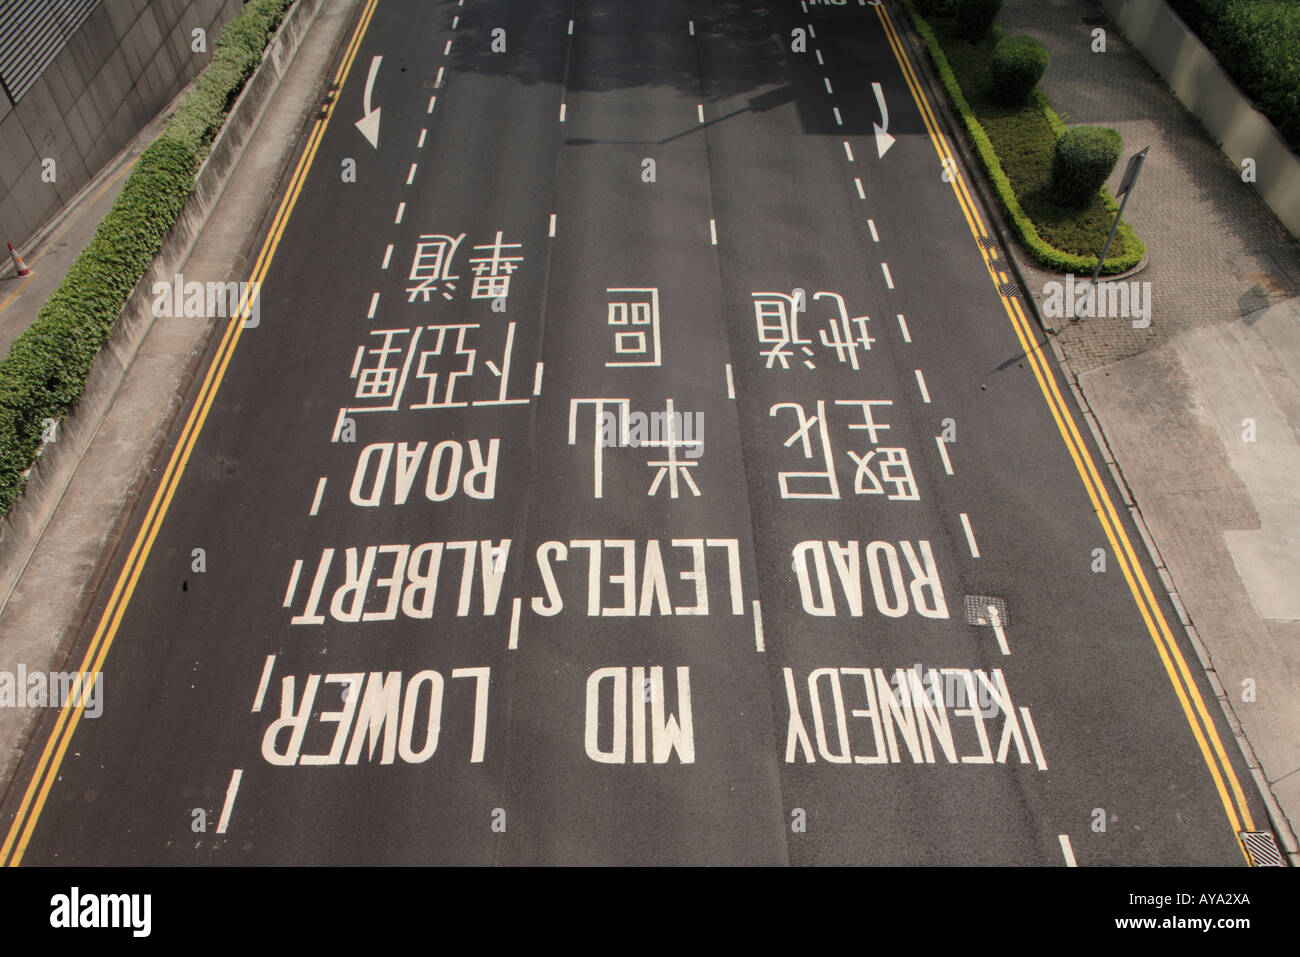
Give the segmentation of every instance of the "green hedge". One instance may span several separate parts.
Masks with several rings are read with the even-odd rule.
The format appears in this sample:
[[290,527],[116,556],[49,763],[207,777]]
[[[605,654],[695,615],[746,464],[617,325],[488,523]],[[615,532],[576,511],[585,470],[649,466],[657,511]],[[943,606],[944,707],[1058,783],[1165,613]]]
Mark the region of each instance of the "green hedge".
[[1170,0],[1171,6],[1206,45],[1221,65],[1260,111],[1270,120],[1295,152],[1300,153],[1300,4],[1292,0]]
[[1068,130],[1056,140],[1051,169],[1051,187],[1054,199],[1064,206],[1084,206],[1102,187],[1114,169],[1123,147],[1121,135],[1114,129],[1092,126],[1082,126]]
[[[1091,275],[1097,264],[1097,254],[1059,248],[1042,235],[1045,230],[1062,245],[1081,234],[1090,241],[1100,228],[1107,230],[1119,207],[1104,188],[1094,200],[1093,208],[1084,214],[1054,206],[1044,198],[1054,143],[1066,127],[1039,90],[1031,92],[1030,106],[1020,110],[1003,109],[996,125],[1010,165],[1023,185],[1023,197],[1017,193],[988,132],[971,106],[931,25],[919,15],[912,0],[902,0],[946,89],[1015,232],[1035,260],[1053,270]],[[1103,275],[1115,275],[1132,269],[1145,256],[1145,248],[1126,222],[1122,221],[1103,269]],[[1031,183],[1027,173],[1031,167],[1042,183]],[[1099,251],[1105,236],[1105,230],[1092,248]],[[1027,205],[1034,209],[1037,220],[1026,211]]]
[[28,472],[41,446],[44,421],[65,419],[81,397],[90,368],[132,291],[149,266],[192,191],[197,170],[228,109],[259,62],[265,45],[293,0],[253,0],[223,30],[215,46],[213,56],[157,139],[142,153],[113,206],[30,327],[14,341],[8,354],[0,362],[0,514],[6,513],[23,490]]
[[995,47],[990,65],[994,96],[1006,105],[1016,106],[1023,105],[1044,74],[1050,62],[1050,56],[1045,46],[1036,38],[1026,35],[1018,35],[1003,38]]

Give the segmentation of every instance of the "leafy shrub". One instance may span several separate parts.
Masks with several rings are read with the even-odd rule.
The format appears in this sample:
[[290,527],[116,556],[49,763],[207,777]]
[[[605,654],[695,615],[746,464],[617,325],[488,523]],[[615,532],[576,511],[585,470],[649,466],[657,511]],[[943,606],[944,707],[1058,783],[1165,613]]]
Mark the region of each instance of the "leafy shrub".
[[1051,170],[1051,187],[1053,198],[1062,205],[1075,207],[1084,205],[1097,193],[1115,167],[1122,149],[1122,138],[1118,132],[1110,128],[1084,126],[1066,130],[1056,141]]
[[993,51],[990,67],[995,98],[1006,105],[1015,106],[1023,105],[1043,75],[1050,61],[1050,56],[1045,46],[1032,36],[1017,35],[1003,38]]

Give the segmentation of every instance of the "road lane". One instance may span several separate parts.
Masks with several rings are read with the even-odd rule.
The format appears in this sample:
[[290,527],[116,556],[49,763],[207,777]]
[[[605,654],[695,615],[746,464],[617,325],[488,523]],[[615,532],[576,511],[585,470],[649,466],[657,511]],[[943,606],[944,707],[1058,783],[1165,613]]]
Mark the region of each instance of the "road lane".
[[[404,3],[378,3],[267,278],[259,327],[244,331],[123,619],[107,665],[105,715],[80,723],[22,856],[25,863],[1063,863],[1063,833],[1080,863],[1239,863],[1242,859],[1203,758],[1113,554],[1098,574],[1093,549],[1111,550],[932,146],[875,9],[848,5],[804,17],[797,3],[643,4],[446,2],[413,15]],[[376,149],[357,126],[372,68],[371,104],[382,109]],[[677,432],[636,432],[672,404]],[[882,98],[894,142],[879,156]],[[931,676],[947,683],[942,702],[924,700]],[[21,807],[25,781],[4,798],[8,816]],[[806,52],[789,50],[793,29],[807,30]],[[599,412],[615,421],[604,446]]]

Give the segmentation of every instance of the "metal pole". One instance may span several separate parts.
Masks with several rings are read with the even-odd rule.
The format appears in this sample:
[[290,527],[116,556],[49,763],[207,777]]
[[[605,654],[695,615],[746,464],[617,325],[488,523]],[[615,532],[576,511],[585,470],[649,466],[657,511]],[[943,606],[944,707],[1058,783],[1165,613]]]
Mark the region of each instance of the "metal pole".
[[1130,189],[1125,191],[1111,229],[1102,251],[1095,271],[1090,282],[1090,287],[1094,288],[1103,264],[1132,190]]

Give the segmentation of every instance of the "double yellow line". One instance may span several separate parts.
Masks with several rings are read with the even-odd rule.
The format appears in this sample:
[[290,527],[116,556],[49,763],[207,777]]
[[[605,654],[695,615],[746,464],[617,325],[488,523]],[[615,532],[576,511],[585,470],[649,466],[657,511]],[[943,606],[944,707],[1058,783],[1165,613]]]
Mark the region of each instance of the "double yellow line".
[[305,148],[254,265],[244,299],[229,324],[174,451],[82,661],[80,671],[91,675],[82,694],[63,704],[0,852],[0,865],[16,866],[21,862],[60,766],[115,636],[240,337],[242,327],[272,261],[310,169],[342,89],[379,0],[367,0],[333,81],[333,94],[323,116],[316,119]]
[[[1040,388],[1088,494],[1179,701],[1213,779],[1239,847],[1248,864],[1250,860],[1239,833],[1255,829],[1246,798],[1205,703],[1147,579],[1103,481],[1037,341],[1019,300],[1004,295],[999,287],[999,296],[1032,368]],[[941,162],[954,155],[937,123],[888,12],[882,4],[875,9]],[[959,171],[951,166],[953,191],[976,241],[990,239],[979,212]],[[1009,278],[992,267],[993,255],[985,242],[980,244],[985,265],[996,287]]]

